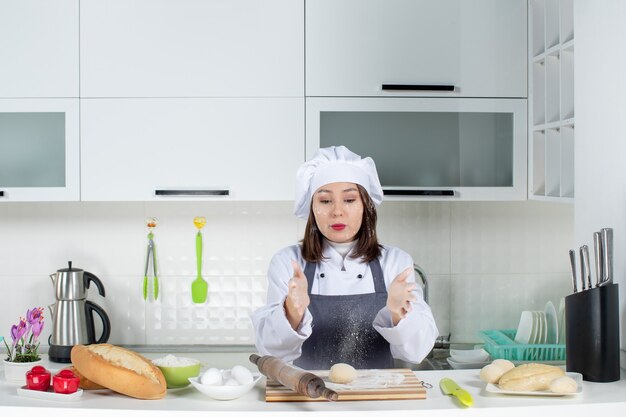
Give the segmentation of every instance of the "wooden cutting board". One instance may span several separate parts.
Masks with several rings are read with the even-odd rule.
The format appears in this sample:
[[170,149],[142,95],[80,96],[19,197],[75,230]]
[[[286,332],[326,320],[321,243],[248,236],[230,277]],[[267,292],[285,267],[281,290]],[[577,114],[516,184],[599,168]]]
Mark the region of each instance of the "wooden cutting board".
[[[350,384],[333,384],[329,382],[328,377],[329,371],[310,371],[323,379],[328,388],[335,390],[338,394],[338,401],[386,400],[426,399],[426,391],[421,382],[410,369],[384,369],[382,370],[357,370],[357,379]],[[295,392],[268,378],[267,380],[265,398],[266,402],[323,401],[327,401],[322,398],[313,399]]]

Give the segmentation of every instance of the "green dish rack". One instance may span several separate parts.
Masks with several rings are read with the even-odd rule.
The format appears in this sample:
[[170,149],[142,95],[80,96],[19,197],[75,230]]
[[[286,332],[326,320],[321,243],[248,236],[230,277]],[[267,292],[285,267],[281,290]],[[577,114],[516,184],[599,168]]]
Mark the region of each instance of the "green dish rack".
[[566,353],[565,344],[520,344],[515,341],[516,330],[512,329],[504,330],[489,330],[479,331],[479,336],[485,341],[484,348],[490,355],[494,359],[506,359],[512,361],[537,362],[542,361],[565,361],[565,357]]

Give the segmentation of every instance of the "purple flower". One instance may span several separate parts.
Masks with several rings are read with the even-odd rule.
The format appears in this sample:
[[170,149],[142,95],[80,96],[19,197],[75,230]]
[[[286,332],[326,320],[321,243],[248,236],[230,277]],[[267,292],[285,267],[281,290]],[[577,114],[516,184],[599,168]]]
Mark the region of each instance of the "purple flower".
[[11,336],[15,345],[24,335],[28,330],[26,321],[24,318],[20,318],[20,323],[19,321],[18,325],[13,325],[11,328]]
[[32,331],[33,336],[33,343],[35,342],[42,331],[44,326],[43,308],[39,307],[40,308],[35,308],[27,311],[27,318],[31,332]]

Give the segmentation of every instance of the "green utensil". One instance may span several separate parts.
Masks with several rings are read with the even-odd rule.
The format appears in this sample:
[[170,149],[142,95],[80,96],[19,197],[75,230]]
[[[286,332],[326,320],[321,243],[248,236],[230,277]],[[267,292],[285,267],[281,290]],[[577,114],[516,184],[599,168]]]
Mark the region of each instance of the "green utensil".
[[194,220],[194,224],[198,229],[196,236],[196,247],[197,269],[197,278],[192,283],[192,299],[194,303],[202,303],[206,302],[208,289],[208,283],[201,277],[202,261],[202,235],[200,230],[205,224],[207,220],[203,217],[196,217]]
[[159,293],[159,284],[158,280],[156,256],[154,240],[153,241],[154,236],[152,230],[157,224],[157,218],[149,217],[146,221],[149,231],[148,236],[148,242],[145,271],[143,282],[143,296],[144,300],[148,300],[148,293],[149,279],[148,274],[150,265],[152,262],[153,280],[153,300],[157,300]]
[[449,395],[455,396],[463,406],[469,407],[473,405],[473,399],[469,393],[465,390],[460,387],[456,382],[449,378],[442,378],[439,384],[441,389],[444,394]]

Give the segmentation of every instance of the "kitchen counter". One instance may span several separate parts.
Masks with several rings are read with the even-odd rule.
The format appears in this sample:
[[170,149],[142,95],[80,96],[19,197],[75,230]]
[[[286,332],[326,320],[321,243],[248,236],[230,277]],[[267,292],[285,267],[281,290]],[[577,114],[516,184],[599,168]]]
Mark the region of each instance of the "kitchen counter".
[[[622,375],[621,380],[613,383],[583,383],[583,391],[579,396],[553,397],[508,396],[485,392],[485,383],[478,378],[478,370],[443,370],[439,371],[416,371],[418,378],[432,385],[427,391],[427,400],[381,401],[363,401],[324,403],[265,403],[264,398],[264,378],[245,396],[232,401],[217,401],[204,396],[191,386],[169,390],[164,400],[136,400],[107,390],[85,391],[77,402],[57,402],[25,398],[16,395],[17,386],[5,382],[3,372],[0,378],[0,412],[4,415],[39,415],[73,417],[84,416],[109,416],[116,410],[123,411],[124,415],[157,417],[166,416],[199,416],[201,412],[232,417],[273,415],[277,413],[286,415],[353,416],[397,417],[427,415],[451,415],[510,416],[547,415],[589,416],[592,412],[607,415],[622,415],[626,410],[626,375]],[[245,352],[225,353],[184,353],[179,356],[194,357],[200,359],[205,367],[227,368],[239,363],[254,369],[248,361],[249,354]],[[444,377],[450,377],[470,392],[474,399],[474,406],[470,408],[461,407],[455,399],[442,394],[437,382]],[[63,368],[63,364],[49,363],[46,359],[44,365],[53,371]],[[162,357],[164,354],[143,354],[150,358]]]

